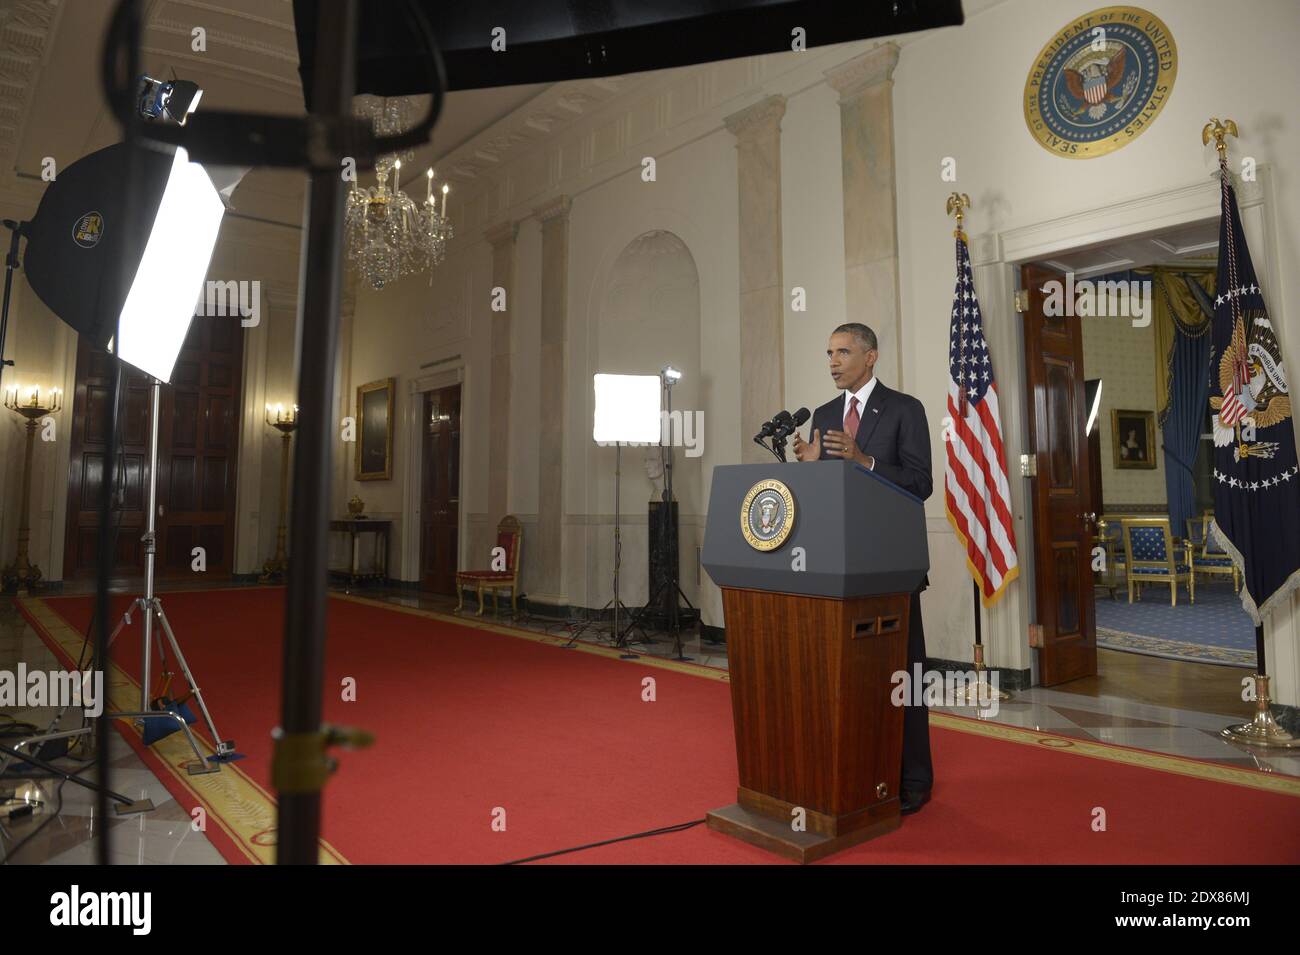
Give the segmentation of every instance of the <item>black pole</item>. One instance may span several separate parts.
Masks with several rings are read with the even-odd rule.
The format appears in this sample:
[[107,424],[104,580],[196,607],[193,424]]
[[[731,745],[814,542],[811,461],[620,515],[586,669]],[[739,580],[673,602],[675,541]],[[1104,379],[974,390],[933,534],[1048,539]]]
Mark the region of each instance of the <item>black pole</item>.
[[972,582],[973,606],[974,610],[974,620],[975,646],[982,646],[981,635],[980,598],[980,591],[978,582],[973,579]]
[[19,267],[18,250],[20,233],[22,224],[13,220],[5,219],[2,224],[12,231],[10,248],[5,261],[5,276],[2,308],[0,308],[0,381],[2,381],[4,368],[13,362],[3,360],[10,306],[13,273]]
[[[95,620],[94,671],[105,674],[105,686],[109,686],[109,591],[116,554],[117,534],[108,532],[112,515],[113,483],[109,478],[109,468],[116,457],[123,379],[122,362],[114,360],[114,400],[106,405],[103,415],[105,442],[98,508],[96,592],[93,613]],[[98,865],[109,865],[111,858],[111,832],[107,792],[111,789],[110,735],[112,724],[108,706],[103,706],[96,722],[97,813],[100,821],[96,850]],[[126,44],[125,68],[127,83],[134,84],[139,73],[140,16],[138,0],[128,0],[122,13]],[[127,149],[125,185],[129,197],[136,193],[139,165],[137,157],[138,139],[134,124],[128,124],[124,130]],[[124,260],[121,267],[108,275],[109,290],[115,293],[105,298],[111,303],[123,303],[134,276]],[[140,212],[137,203],[128,200],[125,213],[127,234],[134,234]],[[120,308],[118,304],[111,318],[114,344],[120,341]]]
[[1264,628],[1262,624],[1255,626],[1256,649],[1257,657],[1257,673],[1261,675],[1266,675],[1267,673],[1265,653]]
[[[346,195],[341,166],[313,170],[309,178],[306,225],[300,257],[300,285],[298,359],[299,370],[298,403],[301,413],[294,459],[290,533],[293,546],[287,577],[281,727],[285,739],[296,743],[320,733],[324,671],[327,588],[327,538],[331,441],[333,434],[333,366],[338,344],[344,202]],[[319,5],[312,95],[315,116],[350,117],[355,85],[357,0],[342,0]],[[320,784],[293,779],[288,785],[278,784],[277,864],[316,864],[320,826]]]

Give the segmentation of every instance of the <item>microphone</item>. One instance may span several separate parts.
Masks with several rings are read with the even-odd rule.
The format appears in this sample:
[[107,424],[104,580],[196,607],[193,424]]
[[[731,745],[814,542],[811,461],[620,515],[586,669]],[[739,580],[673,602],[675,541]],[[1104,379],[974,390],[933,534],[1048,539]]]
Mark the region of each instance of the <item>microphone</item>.
[[782,411],[763,424],[759,432],[753,439],[761,444],[763,438],[773,436],[783,421],[783,415],[785,420],[791,419],[788,411]]
[[799,408],[792,417],[789,412],[783,411],[776,417],[780,422],[774,436],[777,440],[786,438],[804,424],[810,417],[810,413],[807,407]]
[[772,419],[772,424],[774,425],[773,438],[777,440],[781,439],[788,435],[793,425],[793,419],[789,411],[783,410]]

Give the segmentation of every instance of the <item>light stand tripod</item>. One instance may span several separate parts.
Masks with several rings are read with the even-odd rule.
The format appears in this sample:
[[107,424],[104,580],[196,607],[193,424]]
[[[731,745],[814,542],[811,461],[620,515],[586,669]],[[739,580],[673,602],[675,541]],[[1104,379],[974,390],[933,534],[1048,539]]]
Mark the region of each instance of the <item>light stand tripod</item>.
[[[220,762],[233,756],[235,752],[234,741],[221,739],[200,688],[190,669],[154,588],[156,553],[157,473],[161,383],[155,379],[152,385],[151,405],[150,478],[147,507],[146,530],[142,538],[145,548],[145,593],[133,601],[108,639],[108,648],[125,627],[131,624],[133,611],[139,609],[143,614],[142,621],[141,712],[128,714],[114,713],[114,717],[131,716],[143,719],[169,716],[168,711],[152,710],[149,697],[154,632],[153,619],[155,615],[191,690],[216,747],[210,768],[186,726],[186,733],[199,760],[199,767],[192,764],[187,768],[191,774],[218,772]],[[160,656],[165,652],[160,635],[158,641]],[[175,717],[185,728],[184,718]]]
[[[147,610],[144,620],[144,649],[139,711],[104,713],[111,719],[161,720],[174,722],[184,735],[196,759],[186,767],[191,776],[220,772],[221,766],[217,759],[234,751],[234,741],[218,742],[216,757],[210,765],[188,725],[179,713],[149,708],[149,669],[152,663],[151,651],[152,615],[156,613],[191,686],[214,739],[220,739],[179,646],[162,610],[162,603],[153,592],[153,561],[155,557],[155,525],[153,521],[157,512],[157,445],[159,441],[159,402],[160,382],[153,384],[152,433],[149,442],[149,491],[147,529],[144,535],[144,596],[131,604],[108,640],[108,647],[125,626],[131,622],[131,611],[137,607]],[[92,728],[86,724],[76,729],[59,729],[73,703],[68,703],[59,710],[45,731],[20,740],[12,747],[0,747],[0,773],[4,773],[13,760],[21,760],[95,791],[102,791],[116,801],[118,815],[151,811],[154,804],[147,799],[134,800],[50,765],[31,753],[40,754],[45,743],[90,735]],[[82,677],[83,696],[90,673]],[[107,745],[107,741],[100,739],[99,746]],[[109,533],[108,528],[101,528],[100,533]]]
[[[620,595],[621,543],[621,456],[622,441],[616,444],[614,550],[613,596],[598,612],[595,620],[602,618],[605,612],[612,607],[613,615],[610,632],[610,642],[619,647],[627,647],[627,631],[620,635],[619,630],[620,610],[625,613],[630,613],[629,609],[622,603]],[[589,620],[576,630],[563,648],[570,648],[574,646],[579,636],[593,627],[593,621]],[[636,654],[624,654],[621,658],[636,659]],[[628,627],[629,632],[633,627],[635,622]]]
[[[671,436],[665,454],[662,446],[665,480],[660,511],[663,528],[660,537],[662,575],[659,583],[645,605],[638,611],[621,637],[619,646],[625,644],[628,632],[635,628],[640,629],[640,621],[667,596],[671,598],[668,613],[668,632],[673,635],[675,659],[685,662],[694,659],[683,656],[678,598],[685,602],[688,609],[696,610],[679,586],[679,555],[677,539],[677,526],[672,514],[673,494],[673,454]],[[680,379],[680,372],[667,365],[660,373],[669,423],[671,423],[671,390],[674,383]]]

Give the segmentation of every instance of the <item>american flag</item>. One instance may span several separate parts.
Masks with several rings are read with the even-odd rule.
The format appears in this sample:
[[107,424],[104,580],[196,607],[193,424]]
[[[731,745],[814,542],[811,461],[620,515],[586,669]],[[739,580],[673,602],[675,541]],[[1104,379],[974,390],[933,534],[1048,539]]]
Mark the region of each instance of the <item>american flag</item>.
[[1019,574],[996,387],[987,342],[983,334],[979,304],[975,294],[969,254],[964,236],[959,230],[956,244],[957,278],[951,313],[948,400],[949,426],[945,428],[945,507],[949,521],[966,549],[967,563],[980,589],[983,605],[990,606],[1002,595],[1007,584]]

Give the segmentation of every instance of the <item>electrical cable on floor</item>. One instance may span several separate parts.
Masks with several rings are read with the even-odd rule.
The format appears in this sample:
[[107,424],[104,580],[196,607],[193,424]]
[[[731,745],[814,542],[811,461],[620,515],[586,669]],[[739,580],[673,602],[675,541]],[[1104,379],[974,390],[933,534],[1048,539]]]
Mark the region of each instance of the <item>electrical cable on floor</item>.
[[685,831],[706,822],[705,818],[639,833],[618,837],[602,841],[541,854],[501,863],[503,865],[515,865],[532,862],[553,857],[626,841],[659,835]]

